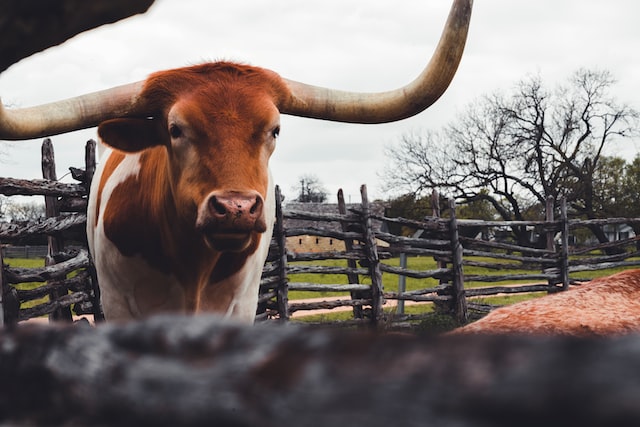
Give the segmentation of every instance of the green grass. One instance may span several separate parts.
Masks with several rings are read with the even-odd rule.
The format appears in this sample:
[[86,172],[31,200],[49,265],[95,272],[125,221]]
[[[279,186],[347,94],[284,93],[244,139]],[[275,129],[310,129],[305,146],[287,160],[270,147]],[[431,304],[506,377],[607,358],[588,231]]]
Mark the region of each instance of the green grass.
[[[324,274],[309,273],[305,274],[292,274],[288,276],[290,282],[303,282],[325,284],[348,284],[347,277],[343,274]],[[487,268],[467,265],[463,268],[465,276],[484,275],[519,274],[532,274],[536,272],[515,268],[507,270],[494,270]],[[437,269],[436,263],[432,257],[407,257],[407,268],[411,270],[423,271]],[[465,281],[465,288],[512,285],[531,283],[544,283],[544,280],[508,280],[495,282]],[[570,274],[572,279],[591,278],[609,275],[629,268],[620,267],[603,270],[578,272]],[[406,278],[406,290],[410,291],[438,286],[438,279],[422,279]],[[322,297],[339,296],[344,294],[332,292],[290,291],[289,299],[315,298]],[[396,291],[398,287],[398,275],[384,272],[382,276],[384,289],[390,291]],[[347,267],[346,260],[324,260],[312,262],[301,262],[297,264],[306,265],[338,266]],[[398,267],[400,263],[398,258],[382,261],[389,265]],[[487,262],[496,262],[495,259],[477,257],[473,260]],[[360,282],[364,284],[370,284],[370,278],[366,276],[360,276]],[[507,264],[507,260],[500,263]]]
[[5,264],[11,267],[33,268],[44,267],[44,259],[40,258],[31,258],[27,259],[23,258],[3,258]]
[[[302,282],[326,284],[348,284],[346,275],[307,273],[309,274],[289,274],[289,282]],[[407,269],[420,271],[433,270],[437,268],[435,260],[431,257],[407,257]],[[417,279],[407,277],[406,282],[406,291],[435,287],[439,284],[438,279]],[[327,297],[345,295],[340,293],[330,292],[290,291],[289,299],[297,299]],[[382,276],[384,289],[390,291],[397,291],[399,276],[384,272]],[[464,266],[465,275],[500,274],[508,271],[496,272],[486,268],[470,266]],[[346,260],[324,260],[311,263],[307,262],[301,262],[298,264],[347,267]],[[470,288],[484,286],[512,285],[518,282],[510,281],[492,283],[476,282],[465,282],[465,287]],[[399,257],[382,261],[391,266],[400,267]],[[528,272],[525,270],[513,269],[507,272],[513,274],[521,274]],[[370,284],[370,277],[360,276],[360,282],[364,284]],[[491,258],[475,258],[479,261],[491,262]]]
[[[11,267],[30,268],[35,268],[44,267],[44,259],[40,258],[31,258],[27,259],[21,258],[3,258],[5,264]],[[34,306],[49,302],[49,296],[45,296],[38,299],[21,303],[21,309],[34,307]],[[28,282],[15,285],[15,288],[19,290],[30,290],[43,285],[43,282]]]
[[[480,297],[469,300],[475,303],[495,305],[508,305],[518,302],[547,295],[543,292],[514,294]],[[310,274],[295,274],[289,275],[289,282],[300,282],[334,284],[348,284],[347,275],[323,274],[308,273]],[[352,310],[338,312],[305,316],[295,320],[304,322],[324,322],[348,320],[352,318]],[[494,270],[482,267],[470,266],[464,266],[464,276],[479,275],[524,274],[535,272],[516,268],[510,270]],[[291,291],[288,298],[293,301],[297,299],[338,297],[349,298],[348,293],[300,291]],[[436,262],[430,257],[407,257],[407,268],[419,271],[432,270],[437,268]],[[530,280],[510,281],[482,282],[465,281],[465,288],[512,285],[531,283],[546,283],[542,280],[534,281]],[[406,278],[406,290],[410,291],[438,286],[438,279],[420,279]],[[620,267],[605,270],[580,272],[571,274],[571,279],[592,278],[610,275],[628,268]],[[425,314],[433,311],[433,304],[426,303],[414,305],[405,304],[405,314]],[[383,273],[383,286],[386,291],[398,291],[398,276],[390,273]],[[312,265],[339,266],[346,267],[346,260],[325,260],[314,262],[300,262],[300,264]],[[399,258],[382,261],[389,265],[400,266]],[[496,262],[493,258],[472,258],[477,261]],[[366,284],[370,284],[370,278],[361,275],[360,282]],[[395,313],[395,307],[385,308],[386,313]],[[510,261],[499,261],[506,264]]]

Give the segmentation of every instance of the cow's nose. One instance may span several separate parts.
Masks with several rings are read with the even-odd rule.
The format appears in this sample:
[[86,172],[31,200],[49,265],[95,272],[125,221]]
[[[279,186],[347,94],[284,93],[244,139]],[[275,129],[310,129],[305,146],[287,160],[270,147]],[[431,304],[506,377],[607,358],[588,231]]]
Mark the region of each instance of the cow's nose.
[[248,231],[256,231],[263,232],[267,228],[264,226],[263,211],[264,202],[260,194],[256,192],[214,192],[208,197],[207,205],[209,213],[214,221],[218,223],[221,227],[229,230]]

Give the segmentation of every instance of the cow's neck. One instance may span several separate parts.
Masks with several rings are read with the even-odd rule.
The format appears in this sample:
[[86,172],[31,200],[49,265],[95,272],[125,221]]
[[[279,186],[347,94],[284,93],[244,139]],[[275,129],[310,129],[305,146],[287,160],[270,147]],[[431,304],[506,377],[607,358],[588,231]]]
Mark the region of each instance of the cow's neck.
[[[168,274],[175,275],[182,281],[196,281],[195,272],[202,274],[202,262],[213,262],[219,255],[209,249],[195,231],[195,211],[193,218],[180,218],[177,213],[176,202],[170,183],[167,153],[163,147],[156,147],[135,155],[139,157],[139,170],[121,182],[111,193],[105,215],[105,232],[109,238],[125,256],[140,256],[153,268]],[[115,152],[114,161],[121,161]],[[128,215],[116,214],[119,212],[128,212]],[[109,210],[113,210],[113,215],[109,215]]]

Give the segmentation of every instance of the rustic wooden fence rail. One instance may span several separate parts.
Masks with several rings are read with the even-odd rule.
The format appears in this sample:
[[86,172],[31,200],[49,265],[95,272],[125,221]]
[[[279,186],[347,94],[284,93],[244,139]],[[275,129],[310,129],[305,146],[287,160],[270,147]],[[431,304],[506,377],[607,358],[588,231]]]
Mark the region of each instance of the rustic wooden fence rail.
[[[631,237],[600,244],[570,246],[570,236],[595,226],[612,228],[640,224],[640,218],[616,218],[593,220],[571,220],[567,218],[566,203],[559,202],[560,218],[554,219],[551,201],[546,221],[482,221],[456,218],[455,204],[451,200],[447,218],[428,217],[421,221],[387,217],[371,209],[365,186],[361,190],[362,203],[346,205],[340,191],[335,214],[288,209],[277,202],[277,221],[269,255],[263,270],[257,320],[278,319],[287,321],[297,313],[345,307],[352,311],[352,319],[343,324],[378,324],[383,321],[405,321],[423,318],[428,314],[405,314],[404,302],[431,303],[439,310],[454,314],[462,323],[468,319],[470,309],[487,311],[493,307],[481,298],[501,294],[561,291],[573,283],[588,280],[589,271],[612,268],[627,268],[640,265],[639,237]],[[71,313],[93,315],[96,320],[102,319],[99,303],[99,289],[88,252],[84,233],[88,190],[95,166],[95,143],[91,140],[86,146],[86,162],[84,170],[72,169],[78,184],[63,184],[55,181],[55,170],[44,173],[47,179],[21,180],[0,177],[0,195],[43,195],[51,206],[47,218],[27,223],[0,223],[0,244],[15,243],[36,235],[50,236],[45,267],[30,269],[3,266],[0,276],[0,322],[11,323],[48,314],[51,319],[71,319]],[[293,251],[288,240],[303,236],[332,239],[337,244],[329,251]],[[535,234],[546,237],[546,247],[540,248],[517,244],[504,238],[512,227],[525,227]],[[45,140],[43,151],[43,164],[55,169],[51,141]],[[311,301],[289,298],[296,291],[318,292],[321,297]],[[432,260],[433,268],[412,267],[413,260]],[[319,276],[323,280],[302,282],[295,280],[301,274]],[[389,227],[402,227],[409,237],[388,232]],[[397,301],[397,311],[383,310],[387,301]],[[339,296],[323,297],[327,291]],[[406,282],[413,282],[407,291]],[[281,200],[278,188],[276,200]]]
[[[560,201],[561,219],[542,221],[481,221],[455,218],[455,203],[450,202],[449,218],[433,217],[418,221],[367,214],[368,202],[364,186],[362,204],[347,211],[339,194],[338,214],[304,212],[279,208],[275,242],[285,242],[286,238],[307,235],[338,239],[345,242],[345,251],[315,252],[290,252],[279,248],[279,256],[270,258],[263,282],[262,309],[258,318],[271,317],[289,319],[292,313],[304,310],[330,309],[353,306],[354,319],[345,323],[378,323],[383,317],[382,308],[385,300],[390,300],[434,303],[439,309],[452,313],[462,322],[468,320],[468,307],[481,311],[491,310],[492,305],[478,302],[478,298],[506,294],[541,292],[548,293],[567,289],[570,284],[577,284],[590,280],[590,276],[579,273],[612,268],[627,268],[640,265],[640,252],[636,247],[640,237],[627,238],[601,244],[592,244],[572,247],[568,244],[570,235],[593,226],[616,226],[640,224],[640,218],[616,218],[593,220],[569,220],[566,214],[566,201]],[[492,230],[508,230],[515,226],[528,228],[547,237],[547,247],[541,249],[492,238]],[[291,279],[297,272],[348,277],[348,284],[300,283]],[[345,296],[340,298],[326,298],[319,301],[286,303],[290,291],[338,292]],[[397,276],[399,284],[407,278],[416,279],[423,285],[408,291],[381,287],[380,274]],[[394,265],[389,261],[407,258],[427,257],[435,260],[434,269],[420,270]],[[379,224],[392,223],[416,231],[413,237],[399,236],[382,231],[382,227],[371,227],[371,219]],[[406,315],[398,311],[391,316],[392,321],[416,320],[426,315]],[[344,267],[328,267],[315,264],[320,260],[342,260]],[[465,268],[469,271],[481,269],[480,273],[464,273]],[[295,220],[295,227],[281,225]],[[495,286],[486,286],[497,282],[503,283]],[[304,226],[305,221],[314,225]]]
[[0,322],[6,324],[46,315],[52,320],[72,320],[71,307],[76,315],[91,314],[96,319],[102,319],[98,301],[99,291],[94,276],[92,264],[86,246],[85,228],[87,195],[95,164],[95,141],[90,141],[86,144],[85,169],[72,169],[72,175],[79,182],[66,184],[57,182],[52,142],[47,138],[42,145],[42,163],[44,179],[30,180],[20,180],[9,178],[0,178],[0,194],[7,196],[21,195],[26,196],[45,195],[46,217],[38,221],[22,222],[0,222],[0,243],[7,244],[20,242],[38,235],[47,235],[48,248],[43,267],[29,269],[6,266],[0,253],[0,262],[2,262],[0,304]]

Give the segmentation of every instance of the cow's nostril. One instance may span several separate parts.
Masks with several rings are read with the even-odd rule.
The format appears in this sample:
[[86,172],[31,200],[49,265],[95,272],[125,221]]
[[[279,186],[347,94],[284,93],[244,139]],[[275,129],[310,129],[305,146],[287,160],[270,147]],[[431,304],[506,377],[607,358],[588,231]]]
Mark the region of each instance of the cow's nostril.
[[260,201],[256,198],[255,202],[252,205],[250,209],[250,214],[255,214],[258,209],[259,202]]
[[210,206],[216,214],[221,215],[225,215],[227,214],[227,210],[223,203],[220,202],[216,196],[214,196],[209,199],[209,204]]

